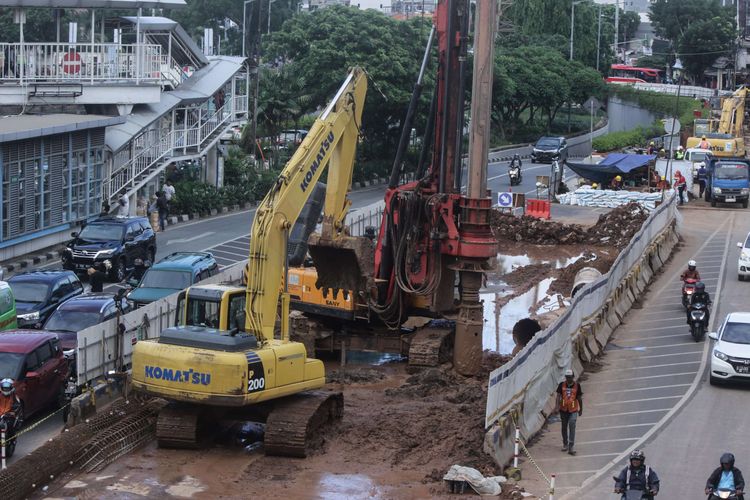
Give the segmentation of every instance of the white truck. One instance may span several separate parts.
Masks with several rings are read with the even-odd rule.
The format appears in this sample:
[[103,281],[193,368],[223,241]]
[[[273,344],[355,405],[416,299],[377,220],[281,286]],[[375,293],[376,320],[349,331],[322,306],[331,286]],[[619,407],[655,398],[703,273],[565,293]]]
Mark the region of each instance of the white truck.
[[685,152],[685,156],[684,161],[692,163],[691,172],[693,178],[697,177],[697,173],[700,163],[705,162],[707,166],[707,157],[711,155],[711,151],[706,149],[694,148],[688,148]]

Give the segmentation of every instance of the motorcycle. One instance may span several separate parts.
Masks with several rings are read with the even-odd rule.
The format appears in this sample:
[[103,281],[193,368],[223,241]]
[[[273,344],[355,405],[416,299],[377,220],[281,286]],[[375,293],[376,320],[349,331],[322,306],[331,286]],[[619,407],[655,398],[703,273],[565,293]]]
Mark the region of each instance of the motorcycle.
[[522,177],[520,165],[512,164],[509,167],[508,174],[511,186],[516,185],[520,185],[522,181]]
[[690,300],[692,296],[695,291],[697,280],[689,278],[684,280],[682,288],[682,301],[683,307],[687,310],[690,304]]
[[[616,487],[614,492],[621,495],[621,500],[653,500],[654,496],[649,491],[645,491],[636,489],[621,489]],[[618,476],[612,476],[613,480],[617,483],[619,483],[619,479]]]
[[724,488],[720,488],[715,490],[711,490],[709,495],[708,500],[736,500],[740,498],[736,493],[736,491]]
[[691,334],[696,342],[702,340],[705,334],[707,323],[707,317],[708,305],[702,302],[697,302],[690,306],[690,326]]
[[16,417],[11,413],[6,413],[0,416],[0,431],[5,431],[5,438],[6,442],[5,449],[5,456],[7,460],[13,456],[17,443],[17,439],[13,439],[16,433],[17,421]]

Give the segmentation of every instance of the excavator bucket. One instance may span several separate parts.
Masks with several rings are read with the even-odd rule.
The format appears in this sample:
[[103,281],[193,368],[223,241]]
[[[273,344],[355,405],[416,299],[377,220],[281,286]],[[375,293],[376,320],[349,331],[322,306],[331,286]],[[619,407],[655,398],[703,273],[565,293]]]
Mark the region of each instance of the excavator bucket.
[[328,288],[357,291],[368,290],[368,283],[372,277],[374,266],[374,247],[371,239],[364,237],[338,236],[333,239],[325,239],[319,234],[313,233],[308,240],[308,249],[314,263],[318,276],[316,285],[321,288]]

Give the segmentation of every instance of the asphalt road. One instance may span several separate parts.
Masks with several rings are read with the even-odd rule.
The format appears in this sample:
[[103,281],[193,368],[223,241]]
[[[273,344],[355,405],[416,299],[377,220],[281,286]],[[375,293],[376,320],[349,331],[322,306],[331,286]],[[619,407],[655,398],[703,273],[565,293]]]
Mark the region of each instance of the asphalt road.
[[[667,499],[704,498],[703,491],[707,477],[718,464],[720,455],[727,451],[734,453],[737,459],[736,465],[741,469],[750,470],[750,434],[746,433],[750,425],[750,386],[737,384],[718,387],[709,385],[708,376],[712,340],[707,339],[699,352],[691,354],[672,362],[690,363],[672,369],[681,372],[695,372],[695,374],[667,379],[669,384],[690,384],[687,392],[673,403],[683,402],[678,411],[668,413],[659,427],[642,442],[633,443],[645,451],[648,464],[656,470],[661,478],[662,492],[658,497]],[[750,230],[750,222],[745,209],[723,211],[682,212],[693,220],[705,218],[719,229],[715,239],[707,243],[706,253],[722,257],[721,243],[726,243],[726,264],[721,270],[721,274],[708,276],[708,286],[721,284],[718,295],[714,295],[714,309],[712,313],[713,330],[731,312],[750,310],[750,284],[738,281],[736,268],[739,249],[735,246],[737,241],[742,241]],[[626,460],[619,460],[616,467],[602,472],[601,477],[593,481],[588,494],[577,498],[602,498],[603,493],[612,491],[611,471],[625,466]],[[642,412],[648,407],[645,401],[636,405],[635,410]],[[658,385],[668,385],[660,381]]]

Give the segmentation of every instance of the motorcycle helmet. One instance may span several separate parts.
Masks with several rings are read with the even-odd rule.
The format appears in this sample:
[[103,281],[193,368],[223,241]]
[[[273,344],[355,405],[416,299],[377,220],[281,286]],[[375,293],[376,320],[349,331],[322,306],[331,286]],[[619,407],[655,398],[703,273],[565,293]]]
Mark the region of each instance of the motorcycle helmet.
[[733,454],[731,453],[724,453],[720,458],[720,464],[722,465],[727,464],[731,467],[730,468],[734,466],[735,458]]
[[705,291],[705,284],[702,282],[698,282],[696,285],[696,293],[701,293]]
[[0,383],[0,391],[4,396],[8,397],[12,395],[15,391],[14,383],[12,379],[8,378],[4,378]]
[[518,154],[514,154],[513,159],[514,160],[520,160],[520,155]]
[[644,452],[638,449],[631,451],[630,458],[629,458],[632,462],[632,460],[636,460],[645,461],[645,456]]
[[695,260],[689,260],[688,264],[688,268],[690,271],[694,271],[696,268],[697,263],[696,262]]

